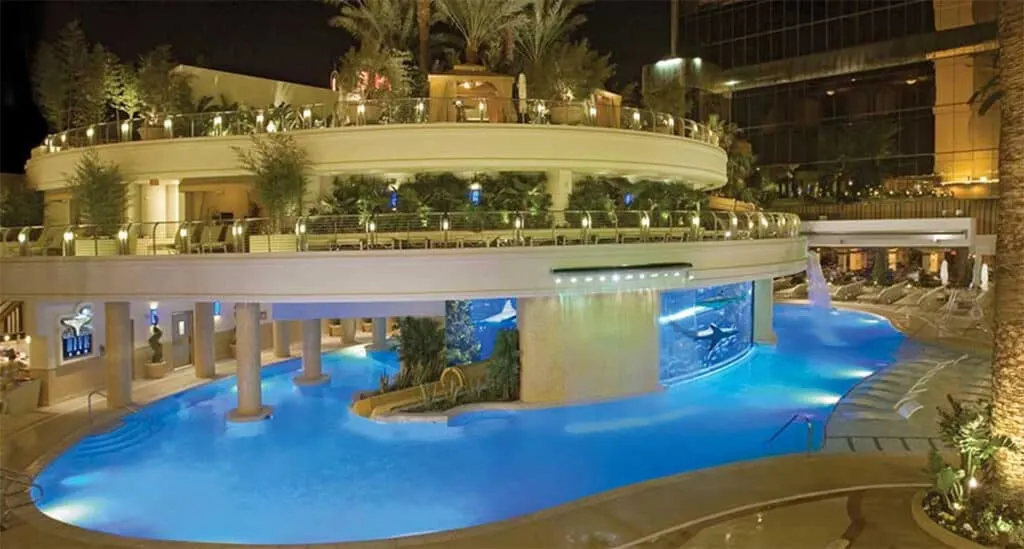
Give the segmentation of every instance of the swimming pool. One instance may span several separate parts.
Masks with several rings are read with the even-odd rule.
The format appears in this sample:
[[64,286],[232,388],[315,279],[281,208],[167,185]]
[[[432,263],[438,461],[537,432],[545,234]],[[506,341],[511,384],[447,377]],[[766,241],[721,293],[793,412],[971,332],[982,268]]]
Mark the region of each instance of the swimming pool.
[[229,424],[223,418],[236,402],[234,379],[226,379],[161,400],[126,418],[124,427],[82,440],[47,466],[37,478],[45,492],[37,507],[53,518],[85,528],[139,538],[230,543],[296,544],[377,539],[466,527],[510,518],[632,483],[739,460],[804,451],[806,430],[795,424],[770,444],[766,441],[797,411],[815,416],[817,444],[821,444],[822,426],[837,399],[862,378],[890,364],[898,353],[914,353],[912,345],[886,321],[864,313],[842,312],[819,316],[804,306],[776,305],[774,322],[780,343],[774,348],[758,347],[737,363],[712,375],[670,387],[665,392],[612,402],[530,411],[469,413],[444,424],[379,424],[348,413],[352,393],[376,385],[379,373],[398,370],[393,356],[376,360],[353,351],[325,354],[324,369],[333,375],[328,386],[299,388],[291,381],[298,359],[265,369],[263,382],[264,400],[276,410],[272,419],[261,423]]

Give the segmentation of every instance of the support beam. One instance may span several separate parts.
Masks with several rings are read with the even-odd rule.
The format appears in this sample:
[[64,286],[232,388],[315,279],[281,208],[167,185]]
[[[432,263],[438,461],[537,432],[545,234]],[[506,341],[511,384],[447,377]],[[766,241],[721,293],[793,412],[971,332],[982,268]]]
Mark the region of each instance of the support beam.
[[257,421],[267,418],[271,413],[271,408],[262,405],[261,382],[260,323],[260,311],[258,303],[237,303],[235,307],[236,335],[237,388],[238,401],[237,408],[229,412],[227,420],[235,422]]
[[368,350],[383,350],[387,348],[387,333],[388,323],[387,318],[382,317],[372,319],[372,343],[368,346]]
[[133,348],[132,328],[130,310],[130,304],[126,302],[107,302],[105,306],[106,388],[107,404],[109,408],[114,409],[125,407],[131,403]]
[[755,343],[773,345],[777,343],[777,337],[773,328],[773,279],[760,279],[753,282],[753,339]]
[[216,374],[215,347],[215,329],[214,306],[213,302],[197,302],[194,306],[193,349],[193,359],[196,378],[213,378]]
[[518,323],[520,338],[521,382],[521,401],[529,403],[559,404],[616,398],[660,390],[659,371],[659,331],[656,318],[660,311],[660,295],[654,290],[616,293],[552,297],[518,298]]
[[275,357],[282,358],[286,358],[291,356],[290,349],[290,321],[274,321],[272,329],[273,337],[273,352]]
[[294,378],[294,382],[298,385],[314,385],[326,382],[330,377],[322,373],[321,337],[320,328],[320,320],[316,319],[302,320],[302,374]]

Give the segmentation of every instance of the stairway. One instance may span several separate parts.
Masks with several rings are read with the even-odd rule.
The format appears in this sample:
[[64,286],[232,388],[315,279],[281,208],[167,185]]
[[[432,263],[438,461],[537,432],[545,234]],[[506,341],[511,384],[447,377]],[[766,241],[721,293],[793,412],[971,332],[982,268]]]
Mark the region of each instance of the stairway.
[[149,418],[145,419],[133,419],[119,422],[110,430],[87,436],[73,448],[72,455],[77,459],[93,459],[120,452],[141,446],[155,436],[161,429],[161,423]]
[[9,301],[5,300],[0,302],[0,335],[11,335],[23,333],[23,302],[19,301]]

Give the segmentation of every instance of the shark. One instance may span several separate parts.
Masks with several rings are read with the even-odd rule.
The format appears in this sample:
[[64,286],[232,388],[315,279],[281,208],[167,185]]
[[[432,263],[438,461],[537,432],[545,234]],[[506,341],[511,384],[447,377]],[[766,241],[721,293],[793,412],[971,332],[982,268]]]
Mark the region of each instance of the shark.
[[709,341],[710,343],[706,354],[710,355],[719,344],[730,336],[734,335],[739,331],[736,329],[723,329],[712,323],[705,328],[693,332],[684,330],[673,322],[672,326],[676,331],[685,336],[697,341]]
[[517,311],[513,306],[511,300],[506,300],[502,309],[499,313],[486,318],[482,321],[485,323],[498,324],[517,317]]
[[695,302],[697,306],[705,307],[710,310],[717,310],[740,302],[745,298],[742,296],[734,296],[730,297],[724,296],[717,296]]
[[743,296],[728,297],[721,296],[706,299],[696,302],[693,306],[659,318],[659,323],[663,324],[668,324],[689,318],[698,316],[704,313],[712,311],[719,310],[731,305],[737,304],[743,301]]

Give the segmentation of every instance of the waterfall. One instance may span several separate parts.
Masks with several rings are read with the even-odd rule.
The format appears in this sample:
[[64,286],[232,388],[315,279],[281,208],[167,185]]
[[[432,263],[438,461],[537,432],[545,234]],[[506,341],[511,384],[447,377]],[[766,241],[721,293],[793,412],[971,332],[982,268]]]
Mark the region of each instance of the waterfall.
[[832,310],[832,304],[830,290],[824,276],[820,261],[819,253],[808,250],[807,255],[808,266],[807,271],[808,297],[812,307],[817,309]]

